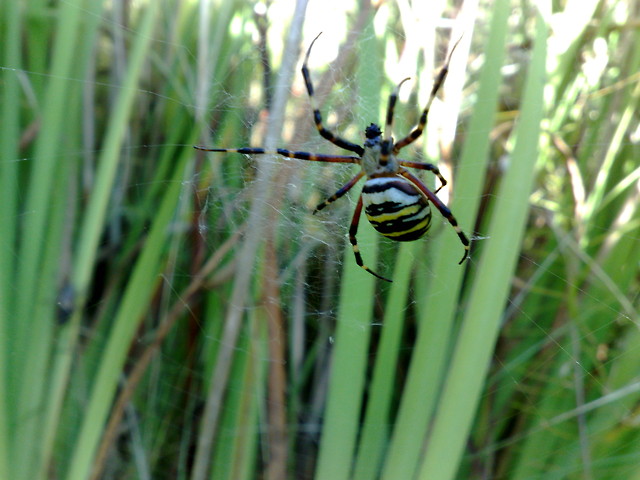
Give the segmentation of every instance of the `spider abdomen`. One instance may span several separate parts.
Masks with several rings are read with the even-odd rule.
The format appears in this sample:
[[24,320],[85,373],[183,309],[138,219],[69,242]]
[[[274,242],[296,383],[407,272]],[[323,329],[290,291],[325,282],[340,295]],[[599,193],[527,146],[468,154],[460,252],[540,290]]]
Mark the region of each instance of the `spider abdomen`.
[[365,184],[362,191],[362,199],[366,216],[374,228],[383,235],[397,241],[412,241],[420,238],[426,234],[429,229],[431,221],[431,211],[428,200],[412,183],[401,177],[384,177],[370,178]]

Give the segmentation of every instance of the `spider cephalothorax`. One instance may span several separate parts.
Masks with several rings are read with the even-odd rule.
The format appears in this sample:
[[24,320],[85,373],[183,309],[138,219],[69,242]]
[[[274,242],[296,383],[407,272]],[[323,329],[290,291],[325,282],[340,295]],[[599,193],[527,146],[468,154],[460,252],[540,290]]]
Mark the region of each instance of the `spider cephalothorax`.
[[373,123],[371,123],[365,130],[365,137],[368,139],[374,139],[377,137],[381,137],[382,133],[381,129],[380,128],[377,124]]
[[[394,109],[400,87],[407,79],[399,83],[389,97],[384,134],[377,124],[371,123],[365,130],[365,143],[361,146],[339,137],[323,126],[321,113],[315,102],[313,86],[307,65],[310,53],[318,34],[308,49],[301,69],[312,107],[314,122],[320,135],[340,148],[353,152],[357,156],[329,155],[278,149],[272,152],[261,148],[238,148],[234,149],[195,147],[200,150],[214,152],[234,152],[244,154],[278,154],[289,158],[332,163],[352,163],[361,165],[361,170],[334,194],[316,207],[314,214],[326,207],[344,195],[362,178],[367,178],[357,202],[349,231],[349,238],[358,265],[380,279],[391,281],[373,271],[364,264],[358,247],[356,235],[363,206],[368,220],[380,234],[397,241],[411,241],[423,237],[429,229],[432,217],[430,202],[447,219],[456,232],[464,248],[464,254],[459,263],[462,264],[469,254],[470,243],[449,209],[435,194],[447,183],[435,165],[429,163],[406,161],[396,157],[400,150],[421,136],[425,128],[430,107],[448,72],[450,54],[438,73],[426,106],[422,112],[418,125],[405,137],[396,142],[391,138]],[[431,171],[440,180],[440,186],[433,192],[405,167]]]

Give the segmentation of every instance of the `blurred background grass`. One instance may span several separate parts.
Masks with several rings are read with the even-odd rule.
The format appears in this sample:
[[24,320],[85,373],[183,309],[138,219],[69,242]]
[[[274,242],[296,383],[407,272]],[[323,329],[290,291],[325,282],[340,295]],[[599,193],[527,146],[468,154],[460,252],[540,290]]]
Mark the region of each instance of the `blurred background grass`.
[[[124,2],[31,0],[1,4],[0,253],[0,479],[179,478],[455,479],[640,479],[638,291],[640,254],[638,137],[639,5],[629,0],[550,1],[317,2]],[[261,156],[201,154],[192,145],[281,147],[327,153],[338,151],[315,133],[298,57],[321,30],[309,65],[327,125],[357,143],[369,122],[381,122],[391,88],[406,75],[415,79],[403,87],[394,127],[397,137],[414,125],[448,49],[459,39],[443,94],[432,109],[425,138],[403,151],[403,159],[436,161],[450,183],[439,194],[474,241],[470,262],[459,268],[460,244],[438,212],[428,238],[401,246],[379,238],[363,219],[358,237],[365,262],[395,282],[387,286],[357,267],[345,236],[357,193],[313,217],[311,210],[354,174],[354,168]]]

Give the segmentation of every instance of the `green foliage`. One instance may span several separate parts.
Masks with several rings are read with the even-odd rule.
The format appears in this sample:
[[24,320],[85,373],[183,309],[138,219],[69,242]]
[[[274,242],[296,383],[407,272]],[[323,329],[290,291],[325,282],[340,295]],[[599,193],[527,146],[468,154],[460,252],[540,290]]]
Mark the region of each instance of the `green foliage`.
[[[241,2],[147,2],[121,3],[77,0],[61,2],[4,2],[0,8],[0,118],[0,479],[178,478],[183,479],[423,479],[640,478],[638,444],[639,359],[640,169],[637,164],[640,51],[636,5],[630,1],[483,2],[462,12],[442,2],[425,13],[418,1],[409,13],[388,2],[336,8],[327,22],[312,2],[307,13],[276,1],[264,13]],[[358,190],[313,217],[311,210],[357,172],[353,168],[263,156],[203,154],[192,145],[284,147],[325,153],[338,151],[315,132],[297,56],[322,29],[310,67],[326,125],[355,142],[369,122],[383,123],[387,96],[398,80],[418,72],[418,82],[403,86],[393,131],[397,138],[414,124],[444,55],[458,39],[443,97],[433,104],[425,137],[402,151],[402,158],[437,162],[450,183],[438,193],[473,239],[472,256],[463,267],[456,265],[462,247],[450,226],[435,211],[433,232],[424,240],[395,246],[362,221],[357,236],[366,265],[395,281],[384,285],[356,265],[346,234]],[[451,32],[434,20],[457,17]]]

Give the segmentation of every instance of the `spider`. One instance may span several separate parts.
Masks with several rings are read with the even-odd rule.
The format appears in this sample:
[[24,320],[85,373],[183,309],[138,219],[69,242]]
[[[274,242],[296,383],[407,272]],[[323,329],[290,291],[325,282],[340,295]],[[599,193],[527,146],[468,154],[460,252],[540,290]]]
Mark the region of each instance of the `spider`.
[[[435,194],[448,183],[434,164],[402,160],[396,157],[401,149],[412,143],[421,136],[425,128],[430,107],[446,77],[453,48],[436,77],[427,103],[416,126],[407,136],[396,142],[391,136],[394,110],[400,88],[409,78],[402,80],[391,93],[388,102],[384,138],[379,126],[372,122],[365,130],[365,140],[363,146],[351,142],[335,134],[323,125],[322,116],[315,99],[313,86],[307,65],[312,47],[321,34],[317,35],[308,48],[301,70],[312,107],[315,126],[322,137],[339,147],[356,155],[330,155],[280,149],[269,151],[262,148],[210,148],[195,146],[198,150],[210,152],[229,152],[249,155],[264,154],[276,154],[289,158],[331,163],[353,163],[361,166],[361,171],[331,196],[314,209],[315,214],[343,196],[365,176],[366,181],[357,202],[350,226],[349,237],[357,265],[381,280],[392,282],[365,265],[359,249],[356,236],[363,207],[368,220],[379,233],[395,241],[412,241],[423,237],[430,228],[431,219],[430,201],[452,226],[464,247],[464,253],[459,265],[469,257],[470,243],[450,210]],[[440,185],[433,193],[420,180],[404,167],[430,171],[439,179]]]

